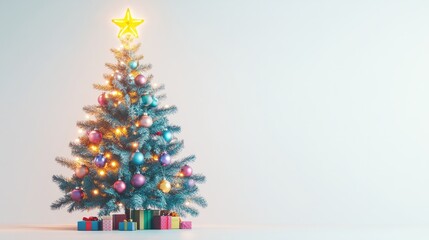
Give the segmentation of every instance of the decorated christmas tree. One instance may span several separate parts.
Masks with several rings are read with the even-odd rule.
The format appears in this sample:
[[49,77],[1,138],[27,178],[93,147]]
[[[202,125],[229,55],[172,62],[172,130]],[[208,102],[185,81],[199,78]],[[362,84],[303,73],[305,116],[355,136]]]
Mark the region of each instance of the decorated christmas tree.
[[102,216],[125,209],[164,209],[174,211],[181,215],[199,215],[196,206],[206,207],[206,200],[198,194],[197,183],[203,183],[205,179],[204,175],[194,173],[189,164],[196,159],[194,155],[178,159],[178,155],[184,146],[184,142],[176,137],[181,127],[169,123],[167,116],[177,111],[176,106],[160,105],[166,96],[159,93],[165,87],[152,83],[153,76],[148,73],[152,65],[142,63],[143,56],[137,54],[140,44],[132,42],[139,36],[136,27],[144,21],[132,18],[129,8],[123,19],[114,19],[113,23],[120,27],[119,37],[121,44],[120,48],[111,50],[116,58],[116,63],[107,63],[106,65],[110,72],[104,75],[105,84],[94,84],[94,88],[101,91],[97,105],[85,106],[84,110],[88,115],[86,120],[77,122],[77,126],[83,134],[70,144],[73,158],[58,157],[55,161],[75,172],[71,177],[54,175],[53,180],[65,194],[51,205],[52,210],[67,207],[69,211],[99,209],[99,215]]

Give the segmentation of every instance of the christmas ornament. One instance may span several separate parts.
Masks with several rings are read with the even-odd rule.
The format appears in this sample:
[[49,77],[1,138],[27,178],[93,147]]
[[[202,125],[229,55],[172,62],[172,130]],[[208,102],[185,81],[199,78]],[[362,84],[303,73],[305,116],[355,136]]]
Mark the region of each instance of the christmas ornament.
[[94,163],[97,167],[102,168],[106,165],[106,158],[102,155],[104,154],[98,154],[94,159]]
[[195,182],[193,179],[189,179],[186,183],[186,186],[191,188],[194,187],[196,183]]
[[192,168],[190,166],[186,165],[184,165],[181,169],[181,174],[182,172],[183,176],[188,177],[192,175]]
[[139,173],[141,172],[137,172],[136,175],[135,173],[131,179],[131,185],[136,188],[138,188],[144,185],[145,181],[146,181],[145,177],[141,174]]
[[162,192],[166,193],[170,192],[171,188],[171,186],[170,182],[165,179],[164,179],[159,183],[158,187]]
[[137,75],[134,79],[135,83],[137,86],[141,86],[145,85],[147,81],[145,76],[141,74]]
[[101,93],[103,94],[99,95],[98,99],[98,103],[102,106],[106,106],[108,104],[106,96],[106,93]]
[[70,195],[73,201],[74,201],[78,202],[82,200],[84,196],[84,194],[83,190],[77,187],[75,188],[77,189],[72,190],[71,194]]
[[163,137],[166,142],[170,142],[171,141],[173,137],[172,133],[168,130],[165,130],[163,133]]
[[151,125],[152,127],[153,121],[151,117],[146,114],[148,113],[144,113],[140,120],[140,125],[144,127],[149,128]]
[[134,70],[138,67],[138,62],[136,61],[130,61],[128,64],[131,69]]
[[131,157],[131,160],[133,164],[138,165],[142,165],[144,161],[144,157],[142,153],[137,150],[135,150],[137,151],[133,153]]
[[136,27],[145,21],[141,19],[136,19],[132,18],[131,14],[129,9],[127,9],[125,16],[123,19],[113,19],[112,22],[121,28],[119,34],[118,33],[118,38],[119,38],[126,34],[131,34],[135,36],[136,38],[138,37],[138,33]]
[[152,104],[151,102],[150,107],[157,107],[158,105],[158,100],[154,95],[152,98]]
[[85,177],[89,172],[89,170],[87,166],[83,165],[79,166],[79,167],[75,169],[75,175],[79,178],[81,179]]
[[119,193],[121,193],[125,191],[126,190],[126,186],[125,182],[124,182],[120,179],[119,179],[114,183],[113,188]]
[[161,155],[159,160],[162,166],[166,166],[170,164],[171,160],[171,159],[170,155],[166,152],[163,152]]
[[95,129],[96,130],[91,131],[88,135],[89,141],[94,144],[99,144],[102,140],[102,133],[99,131]]
[[141,97],[142,103],[144,106],[148,106],[153,102],[153,98],[149,95],[145,95]]

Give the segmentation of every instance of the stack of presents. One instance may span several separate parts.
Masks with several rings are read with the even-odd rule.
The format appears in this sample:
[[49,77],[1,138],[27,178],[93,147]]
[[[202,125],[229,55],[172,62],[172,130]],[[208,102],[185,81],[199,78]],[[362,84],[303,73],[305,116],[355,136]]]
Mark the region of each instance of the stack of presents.
[[111,230],[130,231],[156,229],[164,230],[173,229],[192,229],[192,221],[182,221],[177,213],[166,210],[129,210],[129,214],[112,214],[112,216],[107,216],[101,217],[101,220],[96,217],[90,217],[88,218],[84,217],[82,221],[78,221],[77,228],[80,231],[113,231]]

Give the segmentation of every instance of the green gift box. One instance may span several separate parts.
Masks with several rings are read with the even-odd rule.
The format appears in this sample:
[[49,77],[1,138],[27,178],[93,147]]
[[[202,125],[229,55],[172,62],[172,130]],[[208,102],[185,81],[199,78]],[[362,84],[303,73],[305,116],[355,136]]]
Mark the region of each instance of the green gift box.
[[180,217],[171,217],[171,229],[180,229]]
[[144,210],[131,210],[131,217],[137,224],[137,228],[138,230],[142,230],[145,229],[145,220],[144,222],[145,217]]
[[153,216],[160,216],[160,210],[143,210],[143,228],[141,229],[153,229],[153,228],[152,224]]

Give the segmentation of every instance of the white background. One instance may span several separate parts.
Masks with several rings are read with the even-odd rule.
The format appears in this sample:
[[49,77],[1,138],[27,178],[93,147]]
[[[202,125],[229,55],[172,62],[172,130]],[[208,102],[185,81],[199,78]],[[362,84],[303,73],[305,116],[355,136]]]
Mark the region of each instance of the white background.
[[68,145],[77,135],[76,121],[84,119],[83,105],[96,104],[99,93],[91,85],[103,81],[102,74],[108,72],[103,63],[114,61],[110,48],[120,46],[116,36],[119,29],[111,23],[111,18],[122,18],[128,6],[134,16],[146,19],[139,29],[145,63],[153,63],[154,81],[166,84],[167,104],[176,104],[180,111],[171,119],[183,129],[179,137],[185,140],[184,154],[196,154],[198,158],[193,167],[196,172],[207,174],[208,182],[200,188],[210,205],[194,220],[195,224],[235,224],[239,225],[284,224],[429,224],[429,174],[429,80],[429,1],[253,1],[249,0],[185,1],[9,1],[1,0],[0,5],[0,124],[1,128],[0,147],[1,174],[0,223],[74,223],[83,216],[93,215],[95,212],[69,214],[64,210],[51,212],[49,205],[62,195],[51,179],[52,174],[72,175],[70,171],[54,163],[55,156],[70,156]]

